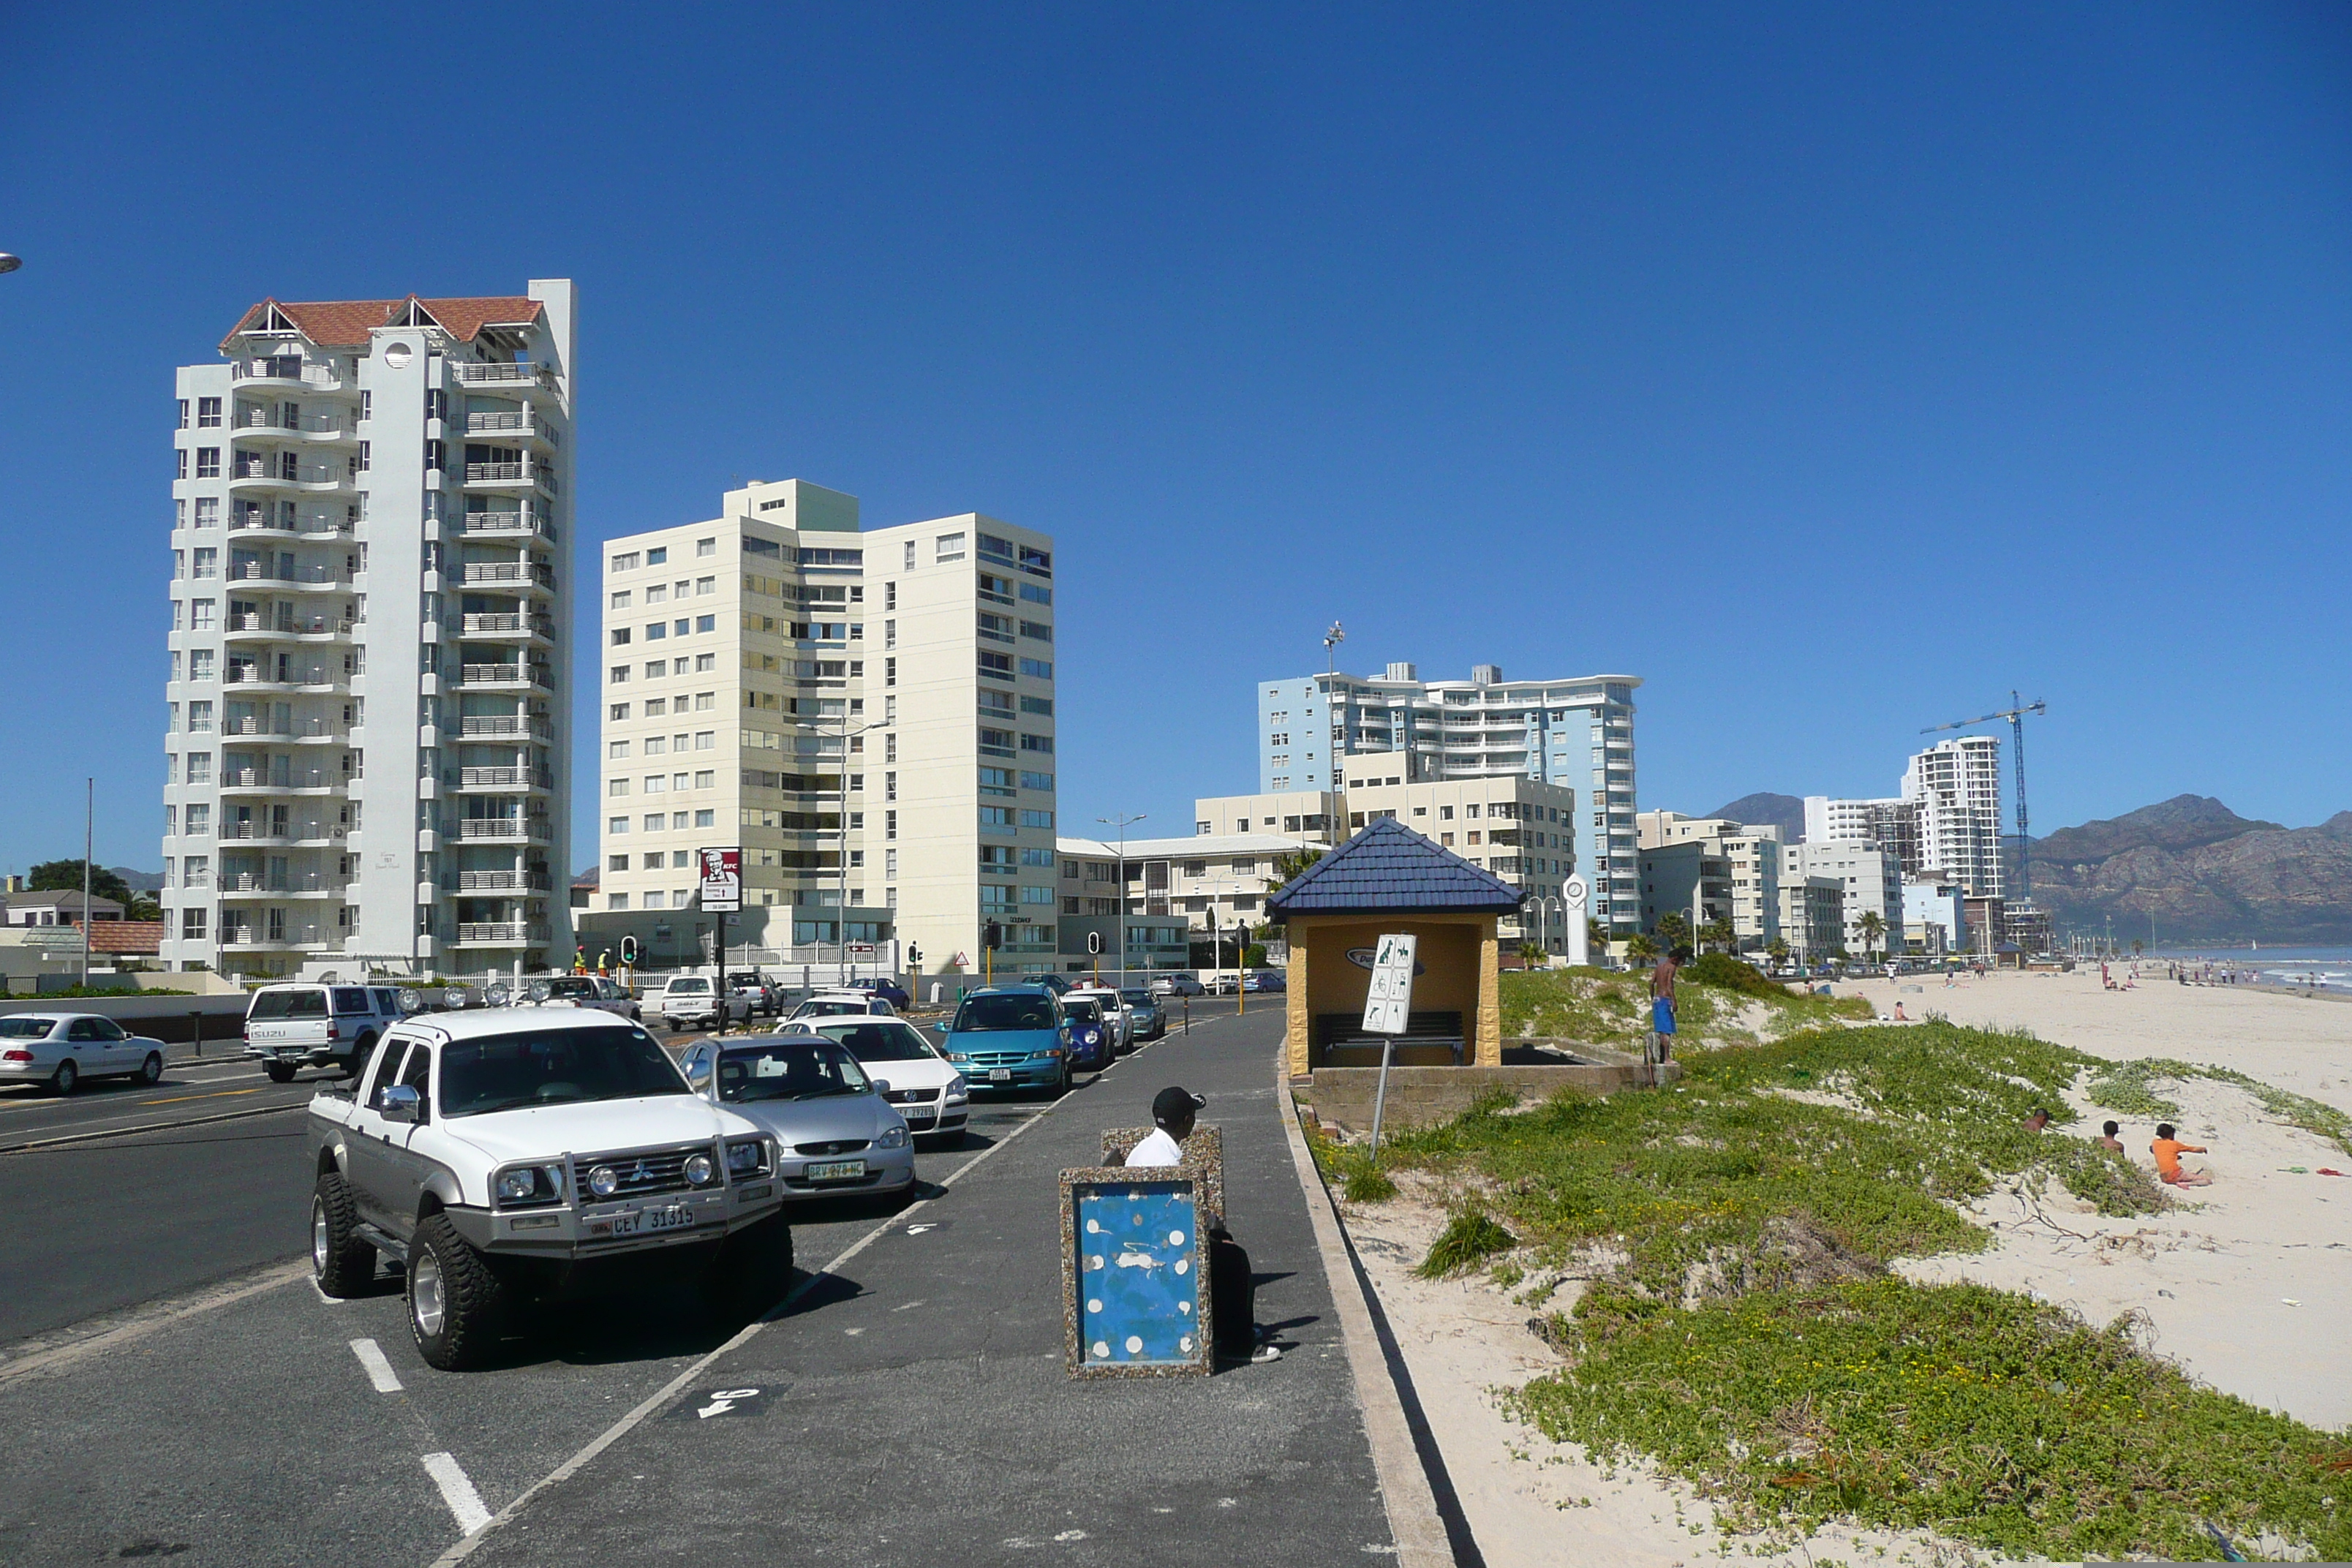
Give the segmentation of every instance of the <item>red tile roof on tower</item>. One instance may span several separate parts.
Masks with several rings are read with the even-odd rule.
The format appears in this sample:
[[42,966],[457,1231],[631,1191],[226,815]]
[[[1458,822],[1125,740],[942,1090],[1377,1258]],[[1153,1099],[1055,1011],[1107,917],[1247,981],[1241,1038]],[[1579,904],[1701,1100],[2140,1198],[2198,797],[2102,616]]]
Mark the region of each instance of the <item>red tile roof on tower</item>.
[[471,342],[486,325],[525,325],[541,320],[542,302],[525,297],[427,299],[411,296],[400,300],[294,302],[268,299],[252,306],[219,346],[228,352],[240,335],[262,322],[272,306],[312,343],[324,347],[365,347],[373,329],[386,325],[413,300],[446,332],[460,342]]
[[90,946],[93,953],[117,954],[133,956],[154,956],[159,954],[165,930],[164,922],[100,919],[91,921],[89,926]]

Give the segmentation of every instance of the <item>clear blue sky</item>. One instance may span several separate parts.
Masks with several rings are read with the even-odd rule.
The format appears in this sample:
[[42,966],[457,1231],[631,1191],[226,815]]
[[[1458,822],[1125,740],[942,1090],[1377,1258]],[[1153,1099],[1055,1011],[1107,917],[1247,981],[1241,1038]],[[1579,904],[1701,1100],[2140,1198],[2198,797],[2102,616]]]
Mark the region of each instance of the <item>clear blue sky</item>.
[[1192,795],[1253,785],[1252,682],[1320,667],[1322,627],[1343,617],[1354,668],[1410,658],[1427,674],[1637,672],[1643,804],[1703,811],[1747,791],[1889,793],[1919,726],[2000,707],[2012,685],[2053,704],[2032,741],[2036,826],[2046,829],[2190,790],[2295,825],[2352,806],[2343,714],[2352,419],[2352,10],[2233,5],[1426,7],[7,7],[0,19],[0,247],[28,258],[0,288],[0,512],[8,551],[13,677],[0,691],[0,863],[79,853],[80,777],[99,773],[100,859],[157,864],[172,380],[257,300],[517,292],[530,276],[573,276],[583,287],[578,531],[585,538],[703,518],[738,478],[800,476],[858,494],[877,524],[978,509],[1059,536],[1064,830],[1120,808],[1185,832]]

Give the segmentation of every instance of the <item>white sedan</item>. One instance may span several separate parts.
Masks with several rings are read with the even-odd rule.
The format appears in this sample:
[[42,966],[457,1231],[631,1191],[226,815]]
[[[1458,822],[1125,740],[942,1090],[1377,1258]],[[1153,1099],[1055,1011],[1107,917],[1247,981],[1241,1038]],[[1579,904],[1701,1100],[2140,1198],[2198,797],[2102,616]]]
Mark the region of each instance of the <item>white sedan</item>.
[[70,1094],[83,1078],[122,1077],[151,1085],[163,1074],[164,1047],[161,1040],[130,1035],[112,1019],[94,1014],[19,1014],[0,1017],[0,1083],[45,1083],[58,1095]]
[[916,1138],[945,1147],[959,1147],[964,1139],[969,1115],[968,1082],[919,1029],[898,1018],[845,1016],[816,1020],[803,1026],[846,1047],[870,1076],[889,1084],[884,1098],[898,1111]]
[[797,1005],[784,1022],[812,1023],[830,1017],[896,1017],[896,1009],[885,999],[861,990],[817,991]]
[[1082,998],[1096,1001],[1115,1031],[1114,1049],[1120,1054],[1131,1051],[1135,1047],[1133,1015],[1117,990],[1107,987],[1076,986],[1066,994],[1069,998]]

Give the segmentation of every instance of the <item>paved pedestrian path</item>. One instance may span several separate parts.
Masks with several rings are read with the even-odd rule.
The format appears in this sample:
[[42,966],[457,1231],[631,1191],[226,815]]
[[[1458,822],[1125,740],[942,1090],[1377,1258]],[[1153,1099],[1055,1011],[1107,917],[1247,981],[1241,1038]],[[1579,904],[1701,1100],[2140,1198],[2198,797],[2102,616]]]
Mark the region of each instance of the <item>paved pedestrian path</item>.
[[[553,1564],[695,1559],[827,1565],[997,1563],[1150,1565],[1360,1563],[1392,1547],[1338,1321],[1280,1120],[1274,1074],[1282,1017],[1279,1003],[1243,1017],[1219,1016],[1139,1053],[990,1151],[940,1198],[912,1210],[806,1291],[793,1310],[700,1371],[668,1401],[535,1492],[469,1544],[467,1563]],[[1150,1096],[1171,1082],[1210,1097],[1202,1118],[1223,1128],[1230,1226],[1255,1265],[1259,1321],[1279,1325],[1285,1358],[1200,1379],[1071,1381],[1063,1373],[1055,1173],[1095,1163],[1103,1128],[1148,1124]],[[948,1177],[969,1154],[926,1155],[925,1177]]]

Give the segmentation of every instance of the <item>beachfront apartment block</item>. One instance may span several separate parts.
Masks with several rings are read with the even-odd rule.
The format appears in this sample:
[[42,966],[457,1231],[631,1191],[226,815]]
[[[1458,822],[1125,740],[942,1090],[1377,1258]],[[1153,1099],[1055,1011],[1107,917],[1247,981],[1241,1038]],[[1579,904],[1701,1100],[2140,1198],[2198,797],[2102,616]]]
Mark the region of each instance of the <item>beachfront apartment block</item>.
[[[1656,916],[1673,909],[1690,918],[1695,890],[1703,908],[1711,892],[1717,909],[1708,918],[1729,921],[1738,952],[1767,952],[1780,936],[1780,878],[1783,849],[1776,826],[1743,824],[1725,818],[1695,818],[1667,810],[1637,813],[1644,894],[1644,928],[1654,931]],[[1685,842],[1704,845],[1702,862],[1722,862],[1713,888],[1682,868],[1689,857],[1657,853]]]
[[[1537,942],[1549,952],[1566,951],[1566,879],[1578,870],[1578,818],[1586,812],[1575,789],[1514,773],[1408,780],[1380,754],[1349,759],[1339,790],[1197,798],[1194,805],[1197,845],[1216,835],[1279,835],[1319,846],[1336,845],[1381,817],[1393,817],[1525,891],[1528,900],[1517,916],[1503,916],[1498,933],[1507,943]],[[1601,918],[1588,902],[1587,918]]]
[[1506,682],[1500,666],[1476,665],[1466,681],[1423,681],[1411,663],[1391,663],[1380,676],[1310,674],[1259,683],[1260,795],[1283,797],[1353,792],[1370,781],[1379,788],[1479,778],[1519,777],[1571,792],[1591,890],[1591,915],[1611,931],[1630,934],[1639,923],[1633,694],[1641,679],[1624,674]]
[[177,370],[163,841],[164,963],[254,979],[351,964],[399,973],[474,973],[569,960],[571,916],[555,874],[568,843],[572,436],[576,289],[568,279],[536,279],[521,296],[255,303],[219,343],[219,359]]
[[996,969],[1025,973],[1055,968],[1057,921],[1053,541],[976,513],[865,530],[856,498],[800,480],[753,483],[725,494],[718,519],[614,538],[604,545],[599,924],[607,914],[698,910],[697,850],[741,847],[744,902],[766,947],[904,942],[919,947],[925,970],[982,968],[984,922],[1001,927]]
[[1960,883],[1972,897],[2005,898],[2000,823],[2000,742],[1995,736],[1973,735],[1949,739],[1911,757],[1903,780],[1902,797],[1916,809],[1917,865],[1905,867],[1907,875],[1940,878]]

